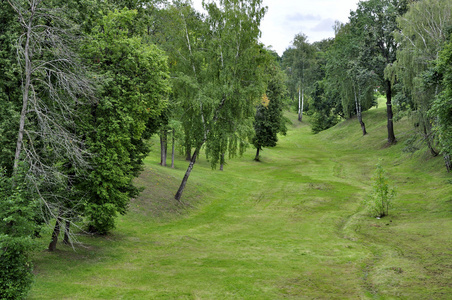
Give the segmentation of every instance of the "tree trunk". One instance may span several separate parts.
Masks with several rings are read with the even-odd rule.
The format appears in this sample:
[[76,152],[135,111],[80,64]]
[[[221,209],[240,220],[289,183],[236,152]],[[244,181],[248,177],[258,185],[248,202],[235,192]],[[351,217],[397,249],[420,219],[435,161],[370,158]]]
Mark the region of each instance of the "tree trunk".
[[196,158],[199,152],[202,145],[201,143],[195,150],[195,151],[192,156],[188,167],[180,186],[175,196],[176,201],[180,201],[184,189],[188,180],[190,174],[196,161]]
[[166,156],[167,152],[166,147],[167,149],[166,140],[166,130],[162,130],[160,136],[161,154],[161,160],[160,165],[165,166],[166,166]]
[[223,171],[224,167],[224,158],[225,154],[223,153],[221,154],[220,163],[220,171]]
[[186,137],[185,142],[185,151],[186,161],[191,161],[191,148],[192,150],[191,144],[188,137]]
[[365,124],[362,119],[362,115],[360,111],[358,118],[360,124],[362,129],[363,135],[363,136],[367,134],[366,127],[365,129]]
[[298,121],[302,122],[300,121],[302,121],[301,110],[301,88],[299,88],[298,107]]
[[451,158],[449,154],[444,153],[443,158],[444,156],[445,165],[448,173],[449,172],[452,170],[452,165]]
[[387,120],[388,138],[388,144],[392,145],[396,143],[396,138],[394,132],[393,118],[392,103],[392,88],[391,83],[388,79],[387,82],[387,88],[386,92],[387,104],[386,102],[387,108],[387,116],[388,122]]
[[69,231],[70,233],[70,224],[71,224],[70,220],[66,220],[65,224],[65,228],[64,235],[63,243],[67,245],[70,244]]
[[302,122],[303,115],[304,103],[304,91],[302,88],[301,97],[301,101],[302,99],[301,103],[300,118],[300,122]]
[[367,134],[366,127],[365,129],[365,124],[362,119],[362,107],[360,101],[359,99],[358,101],[358,97],[356,93],[355,86],[354,89],[355,105],[356,109],[357,117],[362,129],[363,135],[363,136]]
[[172,149],[171,164],[171,168],[175,168],[174,164],[175,156],[175,130],[173,127],[172,132]]
[[254,159],[256,161],[260,161],[259,156],[260,151],[260,147],[257,147],[256,155]]
[[430,136],[428,133],[427,128],[425,124],[425,122],[423,126],[424,134],[424,138],[431,153],[433,157],[435,157],[439,155],[439,154],[434,148],[431,141]]
[[25,72],[25,83],[23,87],[23,95],[22,99],[23,103],[20,117],[18,137],[16,147],[15,157],[14,161],[13,172],[16,174],[22,150],[23,136],[25,129],[25,123],[26,113],[28,109],[29,94],[30,90],[31,81],[32,65],[30,57],[30,42],[32,31],[32,26],[34,11],[33,11],[31,16],[27,25],[27,29],[26,40],[24,48]]
[[60,232],[60,228],[62,220],[61,219],[59,215],[56,220],[56,221],[53,233],[52,234],[52,238],[51,242],[48,247],[49,252],[50,251],[52,251],[56,250],[56,246],[58,241],[58,237]]

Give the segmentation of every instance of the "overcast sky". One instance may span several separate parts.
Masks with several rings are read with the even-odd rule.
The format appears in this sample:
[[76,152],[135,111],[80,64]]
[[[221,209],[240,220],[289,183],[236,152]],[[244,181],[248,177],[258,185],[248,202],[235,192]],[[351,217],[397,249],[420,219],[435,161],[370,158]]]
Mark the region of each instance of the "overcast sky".
[[[330,37],[334,37],[334,33],[333,26],[336,19],[344,23],[348,21],[348,17],[351,10],[356,10],[358,0],[264,0],[264,5],[268,7],[268,10],[261,25],[261,29],[262,33],[261,42],[267,46],[271,45],[273,50],[277,51],[281,56],[285,49],[289,47],[294,37],[298,33],[303,33],[307,35],[309,42],[315,42]],[[200,10],[202,0],[193,0],[196,9]]]

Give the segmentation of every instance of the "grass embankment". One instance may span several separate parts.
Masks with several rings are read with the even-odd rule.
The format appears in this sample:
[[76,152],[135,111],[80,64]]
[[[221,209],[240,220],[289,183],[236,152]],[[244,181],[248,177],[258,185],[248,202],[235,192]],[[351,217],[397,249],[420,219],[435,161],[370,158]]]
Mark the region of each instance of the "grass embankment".
[[[447,299],[452,293],[452,242],[452,178],[444,172],[441,158],[432,159],[422,151],[414,155],[402,153],[403,143],[411,127],[404,121],[395,124],[398,145],[385,147],[386,128],[384,107],[367,112],[364,116],[369,135],[362,137],[360,127],[356,120],[347,121],[319,135],[312,135],[308,124],[294,122],[286,137],[281,137],[277,147],[262,152],[262,163],[253,162],[254,153],[251,149],[241,158],[231,160],[223,172],[211,170],[208,162],[202,157],[196,164],[184,196],[185,207],[178,204],[172,199],[188,164],[179,157],[175,170],[158,166],[158,153],[153,153],[146,161],[146,169],[136,183],[146,188],[141,196],[132,202],[129,214],[119,218],[116,231],[105,237],[78,237],[85,247],[77,246],[75,252],[69,247],[60,244],[56,253],[41,252],[35,257],[37,278],[30,299],[313,299],[355,299],[360,298],[395,299]],[[372,175],[379,159],[398,191],[398,196],[389,217],[378,220],[365,216],[361,202],[370,189]]]

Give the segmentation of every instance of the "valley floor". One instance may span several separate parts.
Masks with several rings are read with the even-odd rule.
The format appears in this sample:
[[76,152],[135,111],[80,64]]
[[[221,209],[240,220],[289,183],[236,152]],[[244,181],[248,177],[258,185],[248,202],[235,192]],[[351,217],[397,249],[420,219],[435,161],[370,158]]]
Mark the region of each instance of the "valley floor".
[[[136,184],[145,188],[141,196],[133,200],[128,214],[119,218],[116,230],[106,237],[91,237],[80,234],[74,251],[70,246],[59,245],[56,253],[41,252],[36,254],[36,280],[29,299],[306,299],[451,299],[452,289],[452,177],[444,171],[440,157],[433,159],[422,153],[406,154],[402,152],[404,139],[411,128],[403,122],[396,123],[397,146],[385,147],[384,109],[377,109],[366,113],[369,135],[362,138],[357,120],[347,121],[321,134],[313,135],[307,123],[294,123],[286,136],[281,137],[277,147],[262,151],[262,162],[253,162],[254,153],[251,148],[243,157],[229,160],[223,172],[211,169],[204,156],[196,163],[181,205],[172,198],[188,164],[179,157],[175,169],[158,166],[158,153],[152,153],[146,161],[146,168]],[[370,190],[373,172],[379,160],[399,194],[388,218],[374,219],[365,214],[362,202]]]

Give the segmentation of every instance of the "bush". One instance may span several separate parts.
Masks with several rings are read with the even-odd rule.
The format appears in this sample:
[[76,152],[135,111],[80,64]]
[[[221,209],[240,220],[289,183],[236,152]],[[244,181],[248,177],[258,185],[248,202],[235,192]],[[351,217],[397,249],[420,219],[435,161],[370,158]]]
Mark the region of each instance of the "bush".
[[23,188],[23,184],[21,184],[21,178],[16,178],[14,181],[6,176],[4,170],[0,169],[0,275],[0,299],[20,299],[25,297],[31,286],[33,280],[32,267],[29,254],[34,247],[33,237],[37,231],[36,219],[37,203]]
[[386,172],[383,168],[379,162],[377,168],[373,177],[373,184],[372,191],[364,202],[367,208],[370,215],[378,218],[386,216],[389,214],[389,209],[392,205],[392,202],[396,194],[394,188],[389,188],[388,179],[386,175]]
[[338,117],[333,115],[331,116],[325,116],[318,112],[314,112],[311,117],[310,121],[312,133],[316,134],[324,130],[328,129],[332,127],[338,123],[339,119]]

